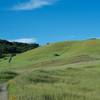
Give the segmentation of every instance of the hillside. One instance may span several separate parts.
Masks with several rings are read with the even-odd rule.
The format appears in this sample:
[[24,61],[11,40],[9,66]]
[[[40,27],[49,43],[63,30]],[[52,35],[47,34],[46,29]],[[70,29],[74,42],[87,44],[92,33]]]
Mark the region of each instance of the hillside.
[[11,63],[7,63],[9,58],[0,60],[0,79],[1,83],[4,82],[8,82],[8,84],[9,100],[13,100],[12,98],[16,98],[14,100],[100,100],[99,92],[100,94],[99,86],[100,82],[99,78],[100,72],[100,40],[98,39],[94,39],[92,40],[72,41],[67,41],[56,43],[49,44],[26,52],[21,54],[16,54],[18,55],[14,56]]
[[[86,40],[82,41],[68,41],[56,43],[51,44],[40,47],[36,49],[31,50],[21,54],[16,55],[18,56],[13,57],[13,59],[11,63],[10,64],[10,69],[11,67],[14,68],[18,68],[16,67],[21,68],[29,66],[28,67],[28,68],[33,65],[35,64],[36,65],[42,63],[46,66],[46,64],[49,65],[64,65],[68,64],[81,62],[96,61],[100,60],[100,40]],[[4,67],[8,66],[8,62],[7,60],[9,59],[2,60],[1,58],[1,67],[6,68]],[[55,55],[58,54],[58,56]]]

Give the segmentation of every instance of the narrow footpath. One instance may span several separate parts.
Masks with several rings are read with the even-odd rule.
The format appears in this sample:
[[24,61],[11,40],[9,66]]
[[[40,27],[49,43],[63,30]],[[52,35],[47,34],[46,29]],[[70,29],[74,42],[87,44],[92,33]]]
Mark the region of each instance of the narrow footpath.
[[8,100],[7,97],[7,85],[5,84],[0,84],[0,100]]

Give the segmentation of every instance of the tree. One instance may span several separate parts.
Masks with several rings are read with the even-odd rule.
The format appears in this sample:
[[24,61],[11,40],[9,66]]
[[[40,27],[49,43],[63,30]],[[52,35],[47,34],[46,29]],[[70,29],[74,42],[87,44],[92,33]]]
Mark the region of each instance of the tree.
[[2,50],[0,48],[0,57],[1,59],[3,55],[2,54]]

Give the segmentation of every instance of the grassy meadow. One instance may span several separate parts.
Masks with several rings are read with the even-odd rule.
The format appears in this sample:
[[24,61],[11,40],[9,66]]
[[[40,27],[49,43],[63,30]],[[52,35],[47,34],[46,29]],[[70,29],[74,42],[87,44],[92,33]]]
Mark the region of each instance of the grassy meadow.
[[0,83],[7,83],[8,96],[8,100],[100,100],[100,49],[100,40],[96,39],[97,40],[93,40],[73,41],[67,41],[56,43],[54,43],[40,47],[36,49],[20,54],[16,55],[13,59],[11,63],[7,63],[9,58],[6,58],[0,59]]

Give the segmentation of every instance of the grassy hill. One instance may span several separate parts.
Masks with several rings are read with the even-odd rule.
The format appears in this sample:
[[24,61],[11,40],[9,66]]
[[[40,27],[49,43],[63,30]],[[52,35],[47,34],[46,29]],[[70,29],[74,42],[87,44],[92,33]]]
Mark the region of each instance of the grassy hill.
[[100,94],[99,96],[100,90],[99,91],[100,85],[100,78],[99,80],[100,72],[100,42],[99,38],[94,40],[73,41],[67,41],[56,43],[54,43],[40,47],[36,49],[28,51],[24,53],[16,55],[13,59],[11,63],[7,63],[9,58],[6,58],[0,59],[0,83],[8,81],[8,88],[9,100],[100,100]]

